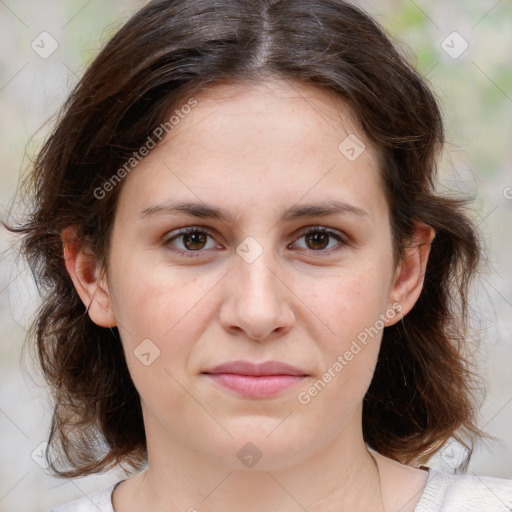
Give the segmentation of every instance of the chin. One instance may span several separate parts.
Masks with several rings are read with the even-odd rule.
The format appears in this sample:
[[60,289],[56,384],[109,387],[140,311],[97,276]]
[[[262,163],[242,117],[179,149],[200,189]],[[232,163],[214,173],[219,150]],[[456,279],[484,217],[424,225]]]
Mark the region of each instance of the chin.
[[[234,437],[229,439],[225,436],[212,455],[224,465],[233,470],[274,471],[287,469],[302,462],[314,453],[308,453],[315,449],[310,435],[307,439],[302,435],[291,435],[290,430],[272,419],[267,421],[255,422],[250,429],[228,429]],[[208,446],[210,454],[212,445]],[[308,446],[308,450],[304,450],[304,446]],[[268,428],[271,422],[272,427]],[[306,428],[301,430],[305,432]]]

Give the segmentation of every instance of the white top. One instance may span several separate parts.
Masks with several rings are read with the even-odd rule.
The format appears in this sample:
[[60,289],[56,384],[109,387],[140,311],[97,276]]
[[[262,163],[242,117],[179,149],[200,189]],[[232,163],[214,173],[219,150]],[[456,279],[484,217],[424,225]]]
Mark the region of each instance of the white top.
[[[492,477],[464,475],[454,475],[432,468],[428,468],[428,477],[426,485],[420,499],[413,512],[512,512],[512,480]],[[109,487],[82,498],[57,507],[47,512],[115,512],[112,503],[112,493],[118,482]]]

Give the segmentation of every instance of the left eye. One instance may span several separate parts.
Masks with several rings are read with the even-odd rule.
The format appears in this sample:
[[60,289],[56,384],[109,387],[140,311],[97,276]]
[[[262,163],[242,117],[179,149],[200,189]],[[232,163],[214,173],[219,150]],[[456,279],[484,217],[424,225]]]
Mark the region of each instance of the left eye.
[[329,240],[336,239],[340,243],[344,245],[345,241],[342,236],[323,227],[315,227],[302,234],[298,240],[305,239],[306,246],[305,249],[318,252],[322,252],[326,249],[330,249],[338,244],[336,244],[329,246]]

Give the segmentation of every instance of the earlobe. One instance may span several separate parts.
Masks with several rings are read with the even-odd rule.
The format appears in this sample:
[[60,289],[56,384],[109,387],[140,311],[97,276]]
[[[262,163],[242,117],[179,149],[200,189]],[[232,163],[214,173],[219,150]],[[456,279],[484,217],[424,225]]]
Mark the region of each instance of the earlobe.
[[422,223],[416,223],[415,231],[411,241],[405,247],[403,257],[399,264],[395,273],[390,297],[391,302],[400,304],[401,309],[400,316],[392,319],[387,325],[392,325],[409,312],[413,307],[420,295],[423,286],[429,254],[432,242],[435,237],[435,231],[432,227]]
[[72,280],[75,288],[85,306],[92,321],[98,325],[104,327],[112,327],[117,325],[111,305],[110,293],[106,281],[101,275],[99,262],[93,252],[82,246],[77,239],[75,231],[73,227],[67,227],[62,231],[61,236],[63,244],[63,251],[66,269]]

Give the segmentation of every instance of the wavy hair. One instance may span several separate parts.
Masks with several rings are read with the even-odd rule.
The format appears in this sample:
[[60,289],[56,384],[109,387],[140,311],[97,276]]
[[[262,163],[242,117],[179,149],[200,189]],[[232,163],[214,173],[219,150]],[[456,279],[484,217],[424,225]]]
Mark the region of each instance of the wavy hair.
[[[20,251],[28,262],[43,300],[27,337],[36,347],[38,363],[52,392],[54,407],[49,443],[63,455],[50,463],[56,476],[73,477],[100,472],[120,464],[139,470],[147,463],[147,448],[140,399],[129,374],[117,329],[102,328],[92,322],[65,268],[61,235],[64,227],[75,226],[79,242],[91,248],[107,269],[109,242],[116,204],[122,185],[104,186],[185,98],[216,83],[263,80],[267,77],[312,84],[344,99],[379,152],[380,174],[389,206],[395,253],[399,259],[417,221],[435,228],[423,289],[413,309],[398,324],[385,328],[375,373],[363,402],[363,432],[365,441],[379,453],[403,463],[425,462],[453,436],[468,446],[483,434],[476,425],[479,380],[468,354],[468,290],[477,271],[481,252],[478,231],[466,211],[467,199],[442,196],[436,192],[437,161],[444,142],[443,121],[437,101],[424,80],[375,21],[357,7],[340,0],[161,0],[148,3],[124,24],[99,53],[70,94],[60,112],[53,131],[38,154],[23,185],[32,202],[26,220],[6,228],[21,235]],[[99,187],[104,197],[97,199]]]

